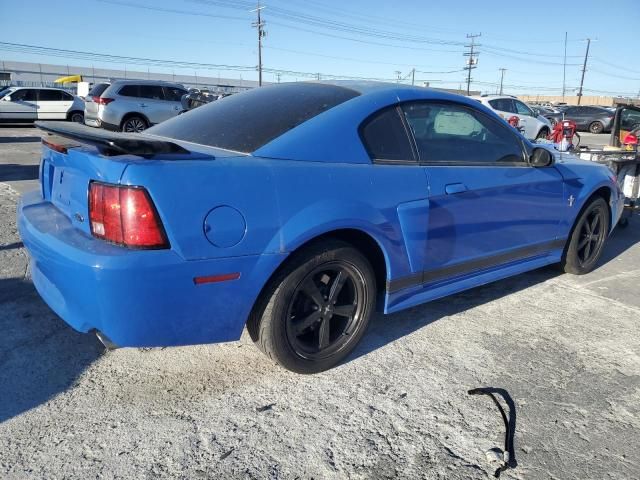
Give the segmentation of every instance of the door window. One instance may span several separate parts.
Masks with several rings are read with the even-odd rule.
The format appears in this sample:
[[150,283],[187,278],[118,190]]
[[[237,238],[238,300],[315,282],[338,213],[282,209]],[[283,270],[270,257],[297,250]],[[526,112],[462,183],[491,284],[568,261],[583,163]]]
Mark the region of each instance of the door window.
[[58,90],[48,90],[44,89],[39,91],[39,101],[60,101],[63,99],[62,94],[62,92]]
[[14,92],[11,96],[12,101],[18,101],[33,102],[37,101],[37,90],[33,89],[22,89]]
[[494,110],[502,111],[512,113],[517,113],[513,103],[512,99],[506,98],[502,98],[500,99],[490,100],[489,103]]
[[154,85],[140,85],[140,97],[145,98],[157,100],[164,100],[164,94],[162,86]]
[[469,107],[452,103],[420,102],[413,102],[402,105],[402,110],[415,140],[420,162],[454,164],[525,163],[523,149],[519,139],[508,127],[490,118],[481,112]]
[[376,113],[364,122],[360,129],[360,134],[364,145],[372,160],[383,161],[414,161],[414,156],[409,137],[397,108],[393,106]]
[[522,102],[514,100],[515,105],[517,113],[520,115],[530,116],[533,117],[535,116],[533,111],[526,105]]
[[120,89],[118,93],[122,96],[135,97],[140,97],[140,85],[125,85]]
[[69,93],[64,91],[60,91],[62,98],[63,101],[73,101],[74,99],[73,95],[69,94]]

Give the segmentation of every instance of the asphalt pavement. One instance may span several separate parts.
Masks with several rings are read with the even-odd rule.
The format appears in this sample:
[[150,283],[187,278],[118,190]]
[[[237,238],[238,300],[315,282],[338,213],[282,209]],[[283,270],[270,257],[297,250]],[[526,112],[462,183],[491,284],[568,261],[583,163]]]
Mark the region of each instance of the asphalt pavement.
[[640,217],[634,217],[627,229],[614,231],[596,271],[578,278],[547,267],[388,316],[376,315],[360,347],[339,367],[315,376],[300,376],[281,369],[259,353],[245,333],[239,342],[178,348],[104,350],[94,337],[73,331],[40,300],[31,283],[26,252],[16,231],[15,210],[19,193],[36,186],[39,140],[34,128],[0,128],[0,436],[0,479],[172,478],[412,478],[487,479],[496,470],[489,449],[503,445],[504,426],[490,398],[467,395],[470,388],[486,386],[505,388],[516,403],[515,468],[503,472],[502,479],[640,479],[640,273]]

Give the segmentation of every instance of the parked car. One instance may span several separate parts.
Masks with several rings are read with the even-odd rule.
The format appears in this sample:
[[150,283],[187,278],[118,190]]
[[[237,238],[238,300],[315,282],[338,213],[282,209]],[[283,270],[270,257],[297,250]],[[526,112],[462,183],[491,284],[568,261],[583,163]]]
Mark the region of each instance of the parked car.
[[308,373],[329,369],[348,355],[362,338],[374,310],[392,313],[450,294],[553,263],[574,274],[585,274],[595,268],[609,233],[620,217],[623,202],[613,174],[604,166],[532,144],[485,106],[465,97],[422,88],[372,83],[300,83],[260,87],[202,106],[138,134],[109,132],[75,124],[39,123],[40,128],[55,135],[43,139],[41,187],[22,197],[18,213],[20,234],[31,255],[32,279],[39,293],[52,309],[78,331],[98,331],[107,345],[146,347],[236,341],[246,325],[252,338],[269,357],[292,371]]
[[560,120],[566,119],[575,122],[579,131],[588,131],[595,134],[606,132],[610,132],[613,122],[614,112],[606,108],[590,106],[569,106],[561,112],[548,116],[553,125]]
[[493,110],[501,117],[506,120],[514,116],[518,117],[519,121],[519,126],[522,130],[526,138],[531,139],[546,138],[551,131],[552,127],[550,122],[545,117],[538,115],[527,105],[523,102],[511,96],[497,95],[482,95],[471,97]]
[[29,123],[38,120],[57,120],[64,119],[82,123],[84,105],[82,100],[66,91],[58,88],[22,87],[10,87],[0,91],[0,122],[20,123],[25,122]]
[[151,126],[178,115],[182,110],[181,97],[188,92],[182,85],[168,82],[133,80],[121,80],[108,83],[103,83],[95,85],[89,94],[85,106],[85,124],[94,127],[100,127],[110,130],[139,133]]

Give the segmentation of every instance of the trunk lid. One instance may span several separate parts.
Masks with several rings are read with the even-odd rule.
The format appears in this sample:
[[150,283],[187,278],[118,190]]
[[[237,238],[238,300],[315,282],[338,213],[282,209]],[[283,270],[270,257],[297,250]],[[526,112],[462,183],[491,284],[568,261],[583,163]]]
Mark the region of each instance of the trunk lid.
[[[89,183],[93,180],[98,180],[110,183],[118,183],[127,165],[126,161],[116,160],[98,155],[94,148],[69,145],[66,154],[54,150],[43,143],[40,171],[40,179],[43,198],[49,201],[68,217],[74,226],[90,235],[88,208],[88,191]],[[54,137],[48,140],[58,141]]]

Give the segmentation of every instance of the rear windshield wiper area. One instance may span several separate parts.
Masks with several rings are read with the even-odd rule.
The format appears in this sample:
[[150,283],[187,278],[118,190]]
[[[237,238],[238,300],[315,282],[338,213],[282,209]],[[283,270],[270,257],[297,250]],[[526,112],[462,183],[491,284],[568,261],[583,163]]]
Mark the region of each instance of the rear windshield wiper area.
[[65,121],[48,121],[44,122],[38,121],[34,125],[45,132],[95,146],[101,153],[108,156],[121,155],[133,155],[145,157],[167,154],[190,154],[191,152],[178,144],[167,140],[163,140],[146,136],[142,133],[130,133],[114,132]]

